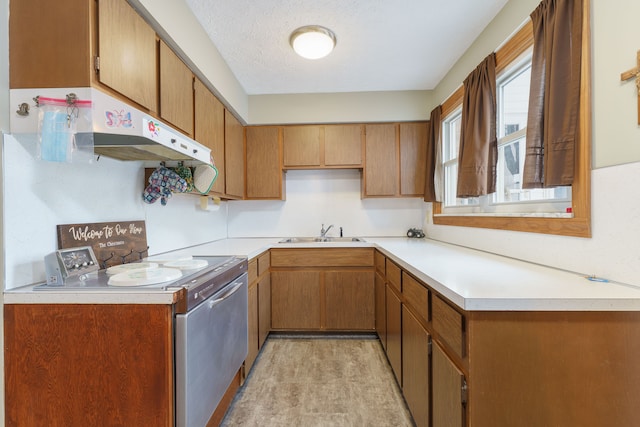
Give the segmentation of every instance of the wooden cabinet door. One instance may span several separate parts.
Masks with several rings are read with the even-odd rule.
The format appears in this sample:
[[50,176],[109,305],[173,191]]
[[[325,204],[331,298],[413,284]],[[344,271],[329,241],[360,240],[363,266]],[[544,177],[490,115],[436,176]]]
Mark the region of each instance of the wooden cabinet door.
[[246,193],[247,199],[283,199],[282,171],[280,149],[279,131],[278,127],[271,126],[246,127]]
[[386,308],[387,352],[387,356],[396,378],[399,385],[402,386],[402,314],[401,301],[390,286],[386,285]]
[[385,279],[379,272],[375,272],[375,319],[376,331],[383,347],[386,351],[387,344],[386,321],[386,312]]
[[414,123],[402,123],[399,125],[400,143],[400,195],[405,196],[421,196],[424,194],[426,161],[426,151],[428,128],[429,124],[426,122],[416,122]]
[[429,427],[429,375],[429,346],[430,336],[410,310],[403,304],[402,317],[402,385],[404,397],[411,412],[417,427]]
[[259,316],[258,309],[259,305],[258,294],[258,283],[249,284],[248,293],[248,351],[245,360],[245,373],[248,374],[259,352]]
[[397,125],[393,124],[371,124],[365,126],[365,154],[364,183],[364,197],[381,196],[393,196],[397,194],[398,186],[398,167],[397,154],[396,131]]
[[271,329],[271,281],[270,274],[268,273],[259,281],[258,288],[258,339],[259,348],[263,348],[262,347]]
[[283,167],[310,166],[321,166],[321,153],[320,149],[321,143],[321,126],[310,125],[308,126],[285,126],[283,129]]
[[326,313],[326,329],[331,330],[375,330],[375,304],[374,275],[373,271],[328,271],[324,273],[325,283]]
[[320,271],[273,271],[271,275],[272,329],[289,329],[298,330],[313,329],[318,330],[321,326],[320,303]]
[[241,199],[244,197],[245,180],[244,159],[244,132],[242,124],[226,109],[224,111],[224,133],[225,155],[225,160],[226,194],[231,197]]
[[433,384],[432,393],[433,427],[463,427],[465,424],[465,407],[463,403],[466,398],[466,383],[463,374],[454,364],[438,344],[434,342],[433,347],[432,372]]
[[189,136],[193,136],[194,120],[194,106],[193,73],[171,49],[161,40],[160,45],[160,117],[183,131]]
[[225,118],[225,110],[222,104],[215,96],[199,79],[195,79],[194,90],[195,114],[194,140],[211,149],[211,155],[218,170],[218,176],[211,190],[213,192],[220,194],[225,194],[225,128],[224,124]]
[[[94,23],[92,19],[95,3],[84,0],[47,1],[37,0],[20,0],[3,3],[3,9],[9,8],[8,43],[10,88],[61,88],[86,87],[91,85],[94,73],[93,64],[93,56],[97,52],[92,52]],[[6,24],[7,14],[5,9],[2,40],[3,46],[7,41]],[[63,22],[73,25],[64,25]]]
[[7,426],[100,426],[108,423],[126,426],[155,427],[174,425],[174,379],[173,314],[171,305],[147,304],[18,304],[4,306],[5,394],[5,421]]
[[324,125],[324,164],[327,166],[362,166],[363,148],[364,135],[363,132],[363,126],[359,124],[351,125]]
[[99,81],[153,112],[158,112],[157,85],[158,81],[156,70],[157,63],[156,38],[155,32],[126,1],[118,0],[99,0],[98,5],[99,18],[98,27],[98,45],[100,62],[99,71]]

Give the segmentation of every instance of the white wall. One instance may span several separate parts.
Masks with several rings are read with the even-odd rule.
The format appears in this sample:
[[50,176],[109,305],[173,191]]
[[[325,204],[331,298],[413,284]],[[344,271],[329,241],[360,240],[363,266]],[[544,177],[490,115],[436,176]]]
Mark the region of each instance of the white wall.
[[394,92],[325,93],[321,94],[256,95],[249,96],[249,119],[251,124],[323,123],[354,122],[370,122],[428,120],[430,112],[429,106],[432,98],[431,91],[398,91]]
[[[593,274],[626,283],[640,284],[640,198],[635,184],[640,173],[640,128],[637,124],[637,98],[633,83],[620,83],[620,73],[634,66],[640,31],[637,20],[640,15],[640,2],[633,0],[613,0],[609,1],[592,1],[593,78],[592,82],[593,100],[593,133],[594,167],[592,174],[592,238],[588,239],[515,232],[444,226],[435,226],[428,221],[425,225],[427,235],[436,239],[586,274]],[[447,76],[435,92],[445,97],[453,85],[453,79],[472,71],[471,61],[466,57],[483,57],[474,51],[468,53]],[[511,33],[511,26],[499,16],[487,30],[472,47],[484,51],[486,45],[495,42],[495,34]],[[537,5],[537,1],[517,2],[513,0],[507,5],[512,20],[520,20],[520,15],[526,16]]]
[[21,137],[19,141],[10,135],[5,135],[3,146],[3,159],[5,208],[4,212],[5,284],[6,289],[45,280],[43,259],[45,255],[57,249],[56,225],[63,224],[136,220],[145,220],[150,255],[227,237],[227,213],[226,204],[213,211],[204,211],[197,208],[199,199],[192,195],[174,195],[164,207],[158,202],[149,206],[143,202],[141,197],[144,186],[144,165],[140,162],[123,162],[105,158],[91,164],[76,164],[54,163],[35,160],[35,142]]
[[638,89],[632,80],[625,82],[620,82],[620,74],[636,66],[636,55],[640,47],[640,2],[634,0],[592,1],[593,68],[594,160],[594,168],[640,161],[640,127],[638,123]]
[[433,103],[429,110],[442,102],[460,87],[467,76],[487,55],[494,51],[522,26],[528,18],[531,12],[540,4],[540,0],[510,0],[455,64],[433,91]]
[[318,236],[323,223],[327,226],[334,224],[328,235],[339,236],[339,227],[343,227],[344,236],[398,236],[405,235],[408,228],[419,227],[423,217],[423,201],[418,198],[388,199],[361,199],[361,172],[356,170],[339,170],[295,171],[286,172],[286,201],[245,201],[229,202],[229,237],[267,237]]
[[635,190],[635,177],[640,176],[640,162],[630,164],[594,170],[592,174],[592,239],[545,235],[540,234],[445,226],[435,226],[428,221],[426,228],[426,235],[431,238],[513,257],[558,268],[601,277],[625,283],[640,285],[640,203],[637,197],[633,197]]
[[231,71],[219,52],[184,1],[148,0],[128,0],[140,13],[153,23],[156,30],[169,45],[176,49],[182,58],[208,87],[214,91],[229,110],[233,111],[242,122],[246,123],[248,119],[248,99],[245,91]]

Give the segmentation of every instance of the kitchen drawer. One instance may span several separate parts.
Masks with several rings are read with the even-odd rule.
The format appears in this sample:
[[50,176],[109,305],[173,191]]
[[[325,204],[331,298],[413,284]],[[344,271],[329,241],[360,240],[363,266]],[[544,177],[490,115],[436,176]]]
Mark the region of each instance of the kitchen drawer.
[[343,266],[358,267],[372,267],[374,263],[373,256],[373,248],[300,248],[298,249],[272,249],[271,254],[271,267],[335,267]]
[[250,284],[255,282],[257,280],[258,276],[258,260],[259,259],[255,258],[248,262],[248,281]]
[[432,300],[432,320],[434,329],[437,334],[459,357],[465,357],[464,327],[464,315],[458,312],[439,296],[434,296]]
[[398,292],[402,292],[401,270],[400,267],[388,259],[386,261],[386,279]]
[[377,271],[381,273],[381,275],[385,276],[386,275],[385,262],[385,256],[380,252],[376,250],[374,255],[375,259],[375,266]]
[[429,322],[429,290],[414,278],[405,272],[402,272],[402,293],[406,302],[425,322]]
[[258,263],[258,276],[262,276],[265,272],[269,271],[271,264],[270,257],[270,253],[271,252],[267,251],[260,255],[259,255],[257,259]]

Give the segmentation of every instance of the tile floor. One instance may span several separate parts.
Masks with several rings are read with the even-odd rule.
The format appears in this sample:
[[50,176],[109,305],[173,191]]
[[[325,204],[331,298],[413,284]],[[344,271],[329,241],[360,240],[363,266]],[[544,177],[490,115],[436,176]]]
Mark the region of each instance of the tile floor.
[[414,426],[413,422],[379,341],[373,338],[351,337],[308,337],[298,338],[271,336],[267,341],[244,385],[237,394],[221,425],[225,427],[248,426],[272,427],[299,426],[309,427],[318,426]]

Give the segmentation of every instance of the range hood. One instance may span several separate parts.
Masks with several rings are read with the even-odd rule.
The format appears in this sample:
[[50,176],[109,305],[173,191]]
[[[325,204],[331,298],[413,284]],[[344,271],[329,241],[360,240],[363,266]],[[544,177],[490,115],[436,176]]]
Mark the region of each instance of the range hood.
[[65,100],[68,94],[75,94],[78,101],[91,101],[90,111],[81,112],[80,116],[76,123],[77,128],[76,139],[81,141],[86,138],[93,138],[94,154],[125,161],[194,161],[200,163],[210,163],[210,149],[185,136],[161,121],[95,88],[48,88],[44,89],[10,89],[10,100],[12,107],[19,107],[11,116],[11,134],[37,134],[38,130],[39,111],[33,98],[41,97]]

